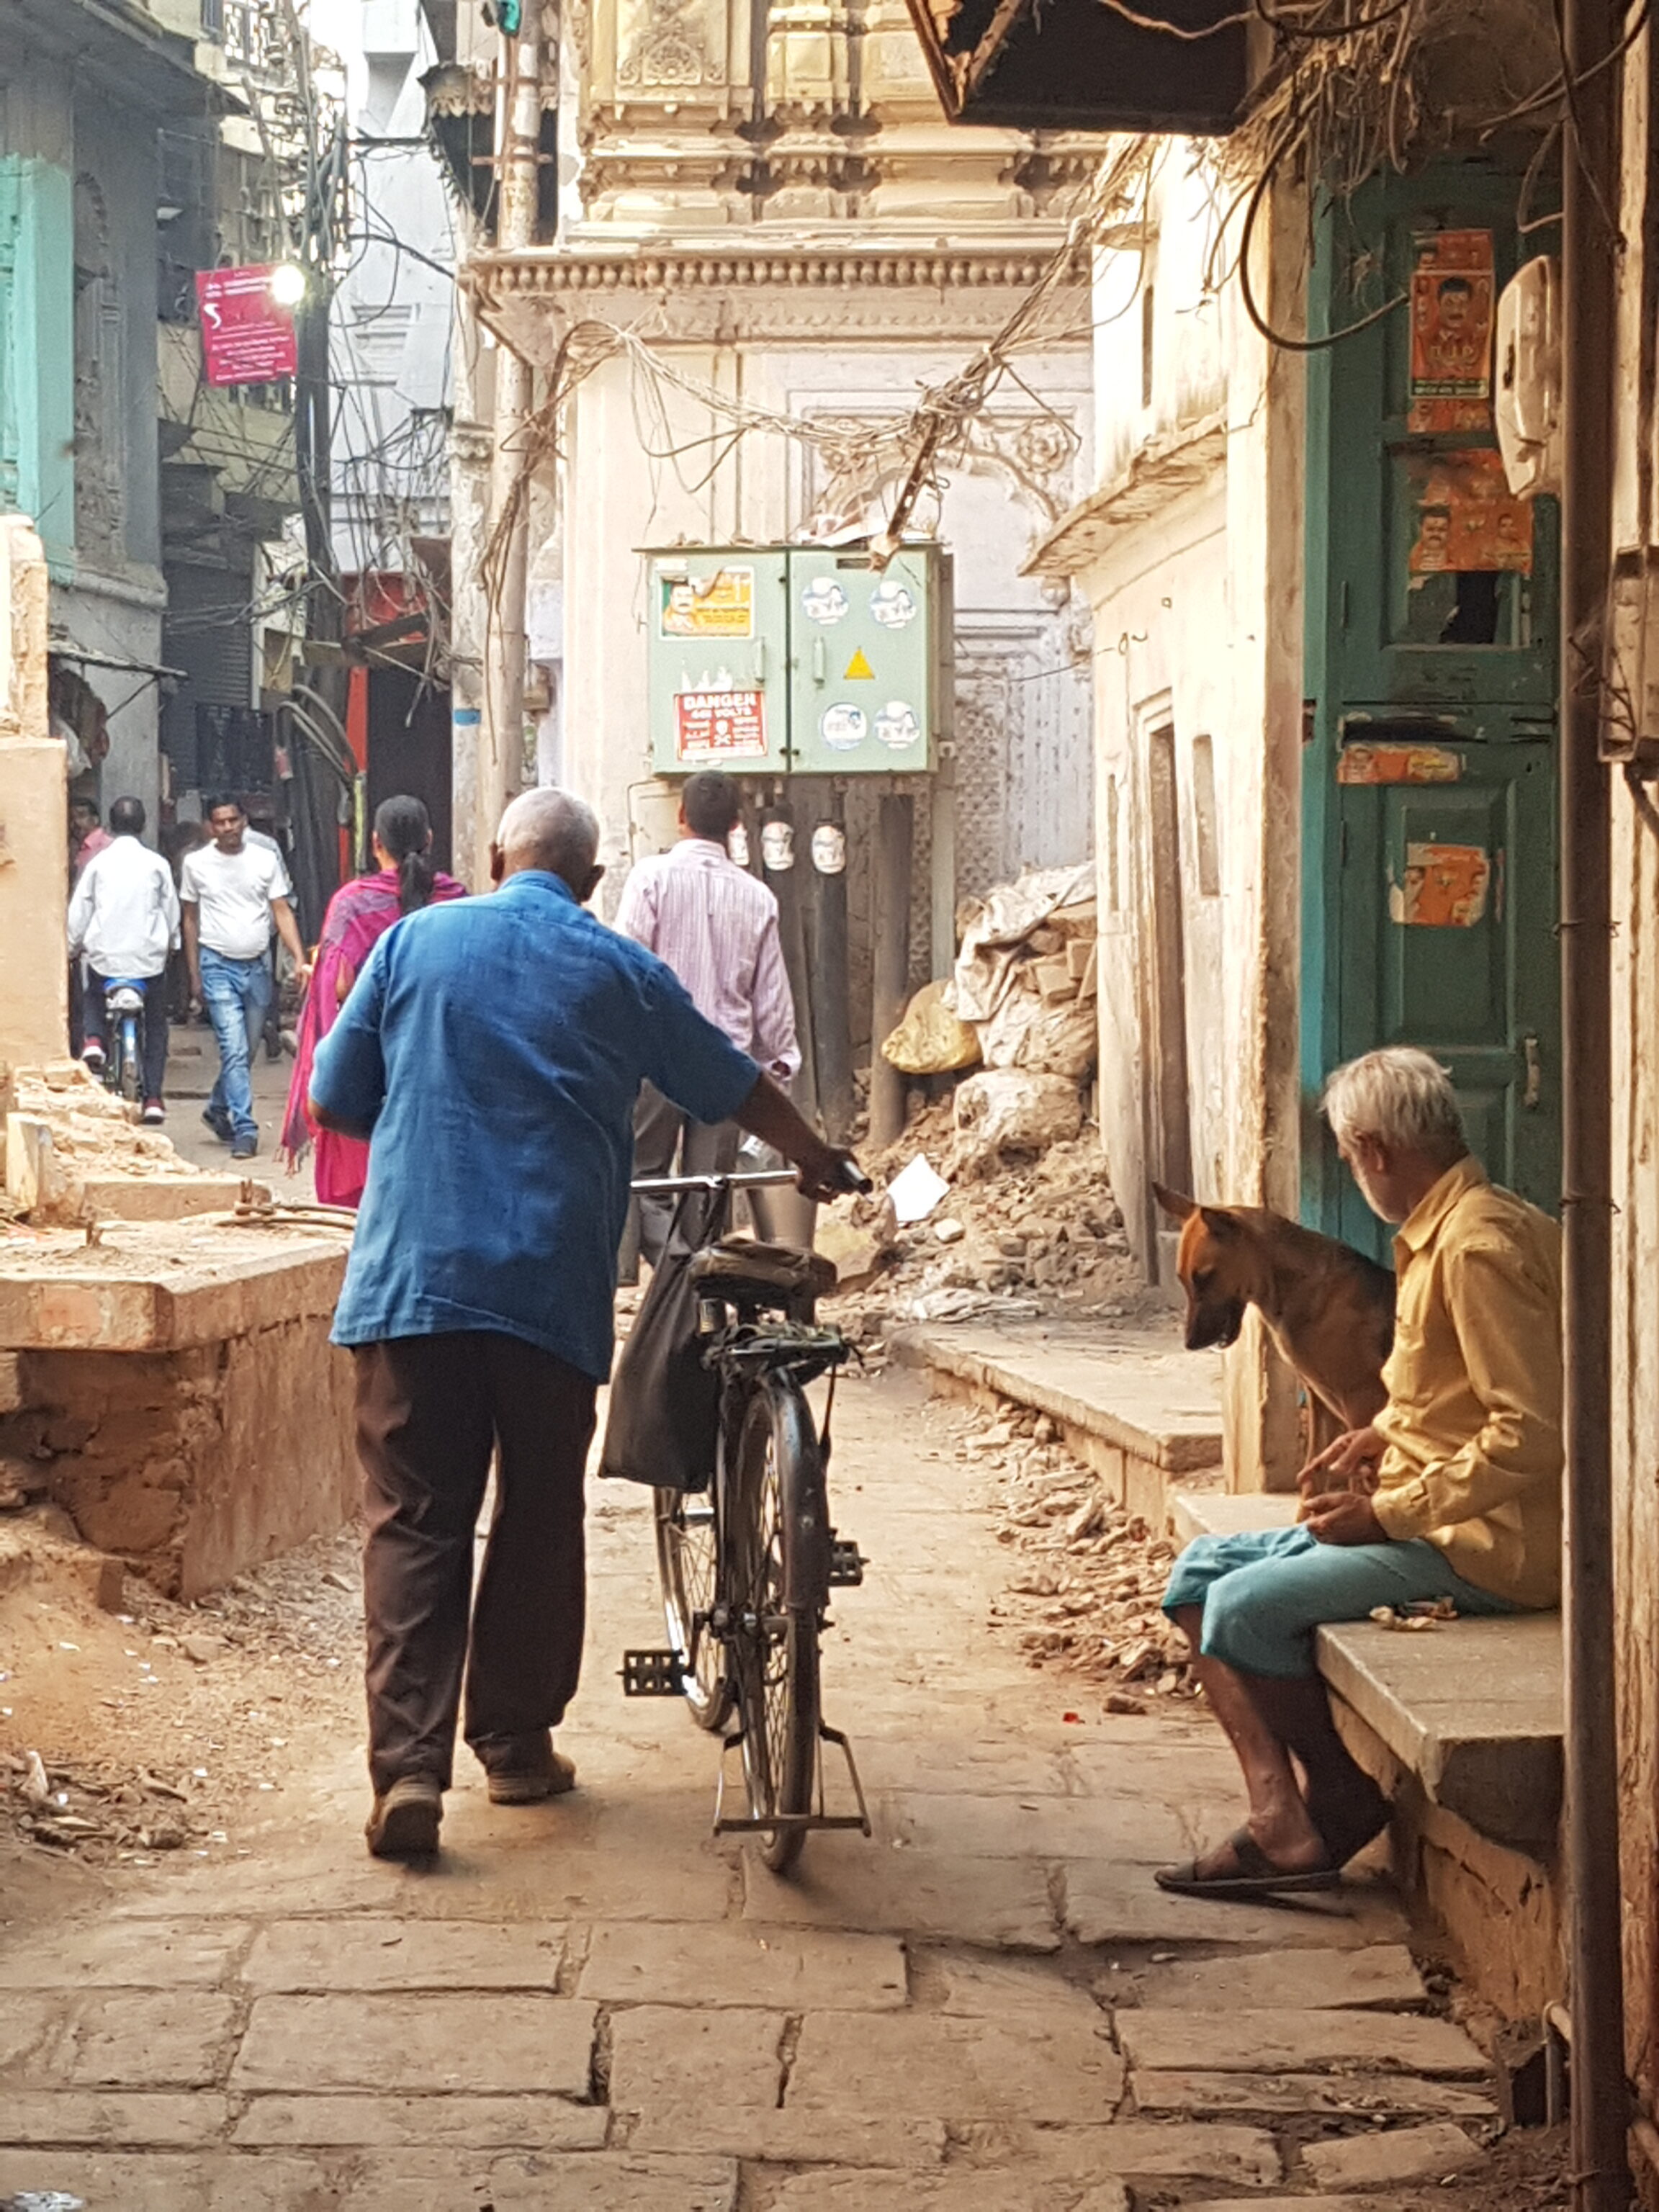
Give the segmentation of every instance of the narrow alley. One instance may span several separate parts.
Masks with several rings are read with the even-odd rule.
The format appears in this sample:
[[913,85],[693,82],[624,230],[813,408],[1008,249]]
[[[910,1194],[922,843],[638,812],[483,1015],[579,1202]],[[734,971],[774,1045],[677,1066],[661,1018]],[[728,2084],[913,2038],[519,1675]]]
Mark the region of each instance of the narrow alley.
[[[1520,2188],[1512,2154],[1483,2149],[1495,2113],[1487,2060],[1424,1981],[1387,1887],[1359,1872],[1335,1895],[1257,1907],[1165,1897],[1150,1869],[1223,1833],[1237,1816],[1237,1775],[1216,1729],[1185,1698],[1111,1717],[1095,1686],[1034,1669],[992,1620],[1018,1556],[997,1537],[1005,1476],[975,1442],[990,1424],[896,1368],[838,1394],[833,1502],[871,1560],[862,1587],[840,1593],[825,1656],[827,1714],[852,1735],[876,1832],[814,1836],[796,1878],[780,1882],[735,1842],[710,1837],[716,1747],[674,1702],[625,1702],[617,1676],[623,1647],[660,1637],[647,1495],[607,1483],[591,1489],[592,1613],[584,1688],[561,1740],[580,1763],[580,1792],[538,1808],[492,1808],[464,1753],[439,1861],[422,1872],[365,1859],[355,1601],[344,1600],[298,1696],[296,1665],[226,1645],[202,1668],[174,1648],[135,1656],[162,1675],[151,1755],[264,1776],[218,1808],[218,1837],[132,1869],[7,1863],[0,2191],[67,2191],[103,2212],[1106,2212],[1172,2203],[1328,2206],[1362,2187],[1373,2208]],[[59,1614],[35,1644],[17,1635],[6,1695],[23,1717],[69,1657]],[[171,1686],[225,1673],[216,1740]]]

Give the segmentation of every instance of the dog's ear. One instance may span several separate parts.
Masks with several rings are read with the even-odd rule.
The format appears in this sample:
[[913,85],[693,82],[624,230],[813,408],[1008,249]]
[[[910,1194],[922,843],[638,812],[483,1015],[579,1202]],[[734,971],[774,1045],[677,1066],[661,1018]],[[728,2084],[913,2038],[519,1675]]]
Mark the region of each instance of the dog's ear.
[[1176,1219],[1186,1221],[1197,1209],[1196,1201],[1192,1198],[1173,1192],[1155,1180],[1152,1186],[1154,1197],[1161,1209]]
[[1200,1213],[1205,1227],[1213,1237],[1219,1241],[1231,1242],[1242,1241],[1248,1235],[1245,1226],[1234,1213],[1227,1210],[1206,1206],[1195,1209]]

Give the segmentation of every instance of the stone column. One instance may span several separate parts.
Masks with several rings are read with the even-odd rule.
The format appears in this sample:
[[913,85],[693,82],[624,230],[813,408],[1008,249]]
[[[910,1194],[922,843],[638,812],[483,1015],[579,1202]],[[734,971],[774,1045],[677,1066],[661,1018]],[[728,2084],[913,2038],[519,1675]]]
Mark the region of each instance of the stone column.
[[0,515],[0,1089],[5,1069],[63,1059],[67,1052],[67,966],[64,926],[67,891],[66,752],[63,743],[51,736],[47,702],[47,569],[40,539],[26,517]]

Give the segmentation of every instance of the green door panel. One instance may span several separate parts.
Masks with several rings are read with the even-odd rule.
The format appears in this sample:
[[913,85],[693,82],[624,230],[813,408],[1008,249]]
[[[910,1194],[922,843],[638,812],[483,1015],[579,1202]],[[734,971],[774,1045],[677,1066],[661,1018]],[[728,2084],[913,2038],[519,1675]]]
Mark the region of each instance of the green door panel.
[[[1553,760],[1549,746],[1539,743],[1462,747],[1462,778],[1457,784],[1337,787],[1344,961],[1340,981],[1339,1058],[1395,1042],[1420,1045],[1451,1069],[1473,1144],[1496,1177],[1542,1204],[1554,1204],[1559,1176],[1558,963],[1554,933]],[[1370,1250],[1388,1241],[1346,1175],[1337,1185],[1340,1234]]]
[[[1386,1258],[1389,1242],[1341,1166],[1317,1110],[1322,1080],[1339,1062],[1389,1042],[1420,1044],[1452,1069],[1473,1144],[1498,1178],[1549,1209],[1559,1195],[1559,1041],[1555,775],[1558,517],[1543,499],[1518,519],[1500,504],[1479,557],[1491,567],[1437,569],[1421,556],[1443,483],[1480,484],[1496,443],[1476,422],[1428,434],[1411,424],[1411,328],[1405,307],[1310,359],[1306,692],[1303,824],[1303,1207],[1305,1219]],[[1496,289],[1524,256],[1513,228],[1518,179],[1488,161],[1448,161],[1419,176],[1371,184],[1320,223],[1310,323],[1316,335],[1340,330],[1408,289],[1422,238],[1433,231],[1490,231]],[[1366,781],[1357,749],[1394,755]]]

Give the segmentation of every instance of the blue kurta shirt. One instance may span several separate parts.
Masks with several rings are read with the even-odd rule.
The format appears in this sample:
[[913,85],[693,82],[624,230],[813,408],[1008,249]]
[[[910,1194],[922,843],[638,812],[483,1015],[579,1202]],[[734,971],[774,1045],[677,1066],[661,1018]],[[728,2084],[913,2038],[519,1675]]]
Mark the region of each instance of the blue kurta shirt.
[[332,1335],[341,1346],[455,1331],[501,1331],[546,1349],[599,1381],[610,1372],[616,1259],[632,1170],[632,1112],[642,1078],[699,1121],[727,1119],[756,1084],[757,1066],[700,1015],[670,969],[641,947],[605,927],[552,873],[523,870],[491,896],[426,908],[407,917],[377,942],[315,1060],[311,1093],[325,1109],[372,1135],[368,1180]]

